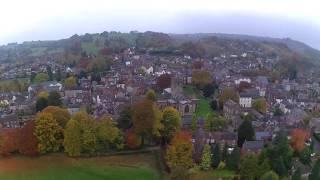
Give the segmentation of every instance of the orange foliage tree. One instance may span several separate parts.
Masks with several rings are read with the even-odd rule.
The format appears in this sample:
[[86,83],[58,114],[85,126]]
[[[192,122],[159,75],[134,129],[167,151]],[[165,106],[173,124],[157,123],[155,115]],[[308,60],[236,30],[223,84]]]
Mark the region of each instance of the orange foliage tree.
[[132,129],[128,129],[126,133],[126,144],[128,148],[133,149],[139,148],[141,144],[141,138],[135,134],[135,133],[134,129],[130,128]]
[[291,139],[290,144],[295,151],[298,152],[302,151],[303,150],[305,146],[305,142],[309,137],[309,133],[306,131],[302,129],[294,129],[291,133]]
[[175,167],[191,168],[193,165],[192,153],[193,149],[193,145],[191,139],[191,134],[185,131],[181,131],[177,133],[176,133],[173,138],[170,145],[168,146],[166,154],[166,159],[168,166],[172,169],[177,168]]
[[35,123],[32,119],[32,121],[30,121],[20,130],[19,147],[19,151],[20,153],[25,155],[32,156],[38,155],[38,141],[35,135],[34,134],[35,127]]

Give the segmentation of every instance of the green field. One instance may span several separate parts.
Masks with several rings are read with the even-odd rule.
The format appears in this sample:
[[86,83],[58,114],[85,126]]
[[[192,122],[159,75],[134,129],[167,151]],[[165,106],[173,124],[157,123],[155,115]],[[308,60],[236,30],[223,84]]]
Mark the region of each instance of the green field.
[[98,49],[94,43],[92,42],[90,43],[82,43],[81,45],[83,50],[87,52],[89,55],[90,53],[93,54],[97,55],[98,53]]
[[200,97],[200,100],[196,109],[196,112],[195,113],[197,117],[206,117],[208,114],[213,113],[213,112],[210,106],[210,100],[208,98]]
[[159,179],[159,173],[156,169],[156,163],[154,157],[150,152],[145,154],[126,155],[105,157],[87,158],[69,158],[61,154],[49,155],[34,158],[22,157],[18,157],[4,158],[0,159],[0,179],[13,180],[88,180],[86,179],[95,180],[105,179],[120,180],[148,180]]

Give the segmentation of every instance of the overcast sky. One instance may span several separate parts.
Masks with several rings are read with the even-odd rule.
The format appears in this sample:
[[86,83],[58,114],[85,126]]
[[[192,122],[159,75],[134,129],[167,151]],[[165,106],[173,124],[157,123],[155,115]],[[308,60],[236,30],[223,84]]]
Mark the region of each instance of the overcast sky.
[[197,33],[202,32],[223,33],[244,34],[284,38],[289,37],[306,43],[320,50],[320,5],[319,0],[192,0],[116,0],[112,1],[106,0],[1,0],[0,11],[0,44],[5,44],[11,42],[19,42],[33,40],[51,40],[65,38],[75,34],[94,33],[113,30],[117,31],[128,32],[132,30],[145,31],[149,30],[170,33]]

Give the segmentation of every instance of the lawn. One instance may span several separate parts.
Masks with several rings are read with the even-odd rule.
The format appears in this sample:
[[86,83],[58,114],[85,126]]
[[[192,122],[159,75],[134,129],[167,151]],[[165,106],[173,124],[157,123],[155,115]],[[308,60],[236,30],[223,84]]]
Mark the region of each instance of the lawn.
[[199,180],[216,179],[221,179],[219,178],[228,179],[232,179],[237,176],[235,172],[234,171],[226,170],[212,170],[208,171],[200,171],[193,175],[192,175],[191,179],[194,180]]
[[34,158],[23,157],[17,156],[18,157],[4,158],[0,159],[0,179],[13,180],[48,180],[84,180],[88,179],[93,180],[107,179],[118,180],[150,180],[159,179],[159,173],[156,169],[156,163],[153,154],[149,153],[145,153],[143,154],[126,155],[91,158],[69,158],[61,154],[48,155]]
[[204,97],[200,97],[200,99],[198,103],[198,105],[196,109],[196,112],[195,113],[197,117],[205,117],[208,115],[206,114],[212,113],[213,113],[213,112],[210,106],[210,101],[209,99]]

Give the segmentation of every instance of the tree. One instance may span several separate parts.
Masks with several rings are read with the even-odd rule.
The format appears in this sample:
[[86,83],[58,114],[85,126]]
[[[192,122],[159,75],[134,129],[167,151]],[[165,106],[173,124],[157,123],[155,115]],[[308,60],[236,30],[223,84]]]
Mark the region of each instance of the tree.
[[218,110],[218,104],[217,99],[216,101],[215,99],[211,101],[210,104],[211,109],[214,111]]
[[211,156],[210,147],[207,143],[204,147],[202,154],[201,162],[200,167],[201,169],[206,171],[209,170],[209,169],[211,165]]
[[208,132],[212,132],[215,131],[220,130],[226,126],[227,124],[226,119],[221,116],[219,116],[214,114],[210,114],[206,117],[205,122],[205,128]]
[[36,121],[32,120],[28,122],[27,122],[25,126],[20,130],[19,141],[19,152],[24,155],[33,156],[38,155],[38,142],[37,138],[34,134],[35,128],[35,122]]
[[241,147],[242,147],[243,143],[246,141],[250,141],[254,140],[255,132],[255,131],[252,125],[252,122],[248,120],[244,120],[241,124],[238,129],[238,146]]
[[171,86],[171,75],[166,73],[167,74],[163,74],[158,77],[156,81],[156,86],[161,90],[168,88]]
[[37,97],[39,98],[43,97],[41,98],[46,98],[47,99],[49,95],[50,94],[46,91],[42,91],[38,93]]
[[41,97],[37,99],[36,104],[36,110],[37,112],[41,111],[48,106],[48,102],[47,98]]
[[66,109],[55,106],[50,106],[46,107],[46,108],[42,110],[42,112],[51,114],[53,117],[58,123],[62,128],[64,128],[71,117],[69,111]]
[[66,153],[70,156],[74,157],[76,156],[80,156],[81,152],[81,128],[79,122],[73,119],[70,119],[66,125],[66,127],[64,133],[64,149]]
[[156,106],[153,101],[146,99],[145,99],[133,105],[133,127],[137,135],[141,136],[142,140],[142,146],[144,145],[144,141],[146,137],[159,136],[159,131],[162,127],[159,127],[161,118],[161,113]]
[[190,175],[187,168],[180,166],[176,166],[178,167],[173,168],[171,173],[170,175],[170,179],[173,180],[188,180],[190,179]]
[[226,141],[223,147],[223,150],[221,156],[221,161],[225,161],[227,157],[228,153],[228,149],[229,145],[227,143]]
[[71,89],[77,87],[77,81],[75,77],[73,76],[71,76],[69,77],[64,80],[64,87],[67,89]]
[[292,129],[291,135],[291,139],[290,144],[293,149],[297,152],[301,152],[304,148],[305,146],[305,142],[308,138],[308,134],[305,130],[301,129],[294,129],[293,131]]
[[40,83],[45,82],[49,80],[49,78],[48,74],[44,73],[40,73],[38,74],[37,74],[33,80],[33,82],[38,83]]
[[11,154],[11,153],[18,152],[19,150],[19,136],[20,134],[19,129],[15,128],[17,129],[3,129],[0,133],[0,140],[1,138],[0,147],[0,155],[7,156]]
[[126,144],[129,149],[135,149],[140,147],[141,143],[141,137],[136,135],[136,134],[132,128],[131,128],[127,130],[126,133]]
[[225,90],[224,88],[219,96],[219,103],[220,107],[223,107],[224,103],[228,100],[230,99],[234,101],[235,102],[239,102],[239,94],[232,88],[225,88]]
[[238,170],[239,166],[240,158],[240,149],[237,147],[236,146],[228,157],[227,155],[226,161],[226,165],[227,169],[232,170]]
[[301,180],[302,178],[301,168],[300,167],[295,170],[293,175],[292,176],[291,180]]
[[204,97],[208,97],[207,98],[214,94],[214,93],[216,89],[216,88],[212,83],[210,84],[205,85],[203,89],[203,93]]
[[53,106],[61,106],[62,104],[62,102],[60,94],[56,91],[52,91],[49,93],[48,100],[48,105]]
[[259,176],[259,170],[258,159],[256,155],[250,154],[242,158],[240,165],[240,176],[244,178],[245,179],[253,180],[258,178]]
[[100,120],[100,121],[97,125],[97,139],[99,148],[97,148],[104,151],[108,151],[110,149],[121,149],[121,148],[123,144],[117,144],[118,141],[116,141],[120,138],[121,134],[120,130],[116,127],[113,121],[110,117],[106,116],[103,116]]
[[212,166],[213,168],[217,168],[219,165],[221,161],[221,154],[219,142],[218,144],[217,142],[213,148],[212,153]]
[[61,74],[61,70],[62,69],[58,68],[55,74],[55,77],[56,81],[61,81],[62,75]]
[[130,106],[126,106],[128,107],[123,108],[120,112],[118,120],[118,126],[123,129],[125,130],[126,129],[130,128],[132,125],[132,113],[133,115],[132,108]]
[[279,180],[279,176],[273,171],[270,171],[266,173],[261,177],[261,180]]
[[202,70],[194,70],[192,73],[192,82],[197,88],[202,89],[207,85],[212,83],[213,82],[212,77],[210,73],[210,72]]
[[192,153],[193,147],[191,140],[191,136],[189,133],[181,131],[176,134],[175,135],[172,140],[170,145],[168,147],[166,153],[166,159],[168,166],[172,169],[176,168],[177,167],[182,167],[187,169],[192,167],[193,165]]
[[163,127],[160,132],[163,138],[164,136],[165,142],[168,142],[173,136],[176,132],[180,130],[181,124],[181,118],[180,114],[175,108],[171,107],[167,107],[163,110],[163,114],[161,122],[163,126]]
[[265,99],[264,98],[260,98],[255,100],[254,101],[252,105],[253,108],[259,112],[265,114],[267,109],[267,103]]
[[310,174],[309,175],[309,180],[316,180],[320,179],[320,160],[318,159],[314,165]]
[[273,141],[272,145],[267,148],[267,156],[270,161],[271,168],[280,176],[283,177],[287,175],[292,166],[292,161],[293,151],[289,145],[286,133],[282,130],[280,130],[277,134]]
[[301,163],[303,163],[305,165],[310,165],[311,161],[311,152],[312,154],[310,147],[305,147],[299,154],[299,158]]
[[38,143],[38,148],[40,153],[55,152],[57,152],[61,146],[62,142],[62,129],[58,124],[51,114],[47,113],[39,113],[37,116],[35,123],[35,136],[37,137],[39,144]]
[[149,92],[146,93],[146,99],[150,100],[151,101],[156,101],[156,94],[154,90],[151,89],[147,91]]
[[241,81],[239,84],[238,88],[239,92],[243,92],[245,89],[249,89],[251,86],[251,84],[245,81]]

